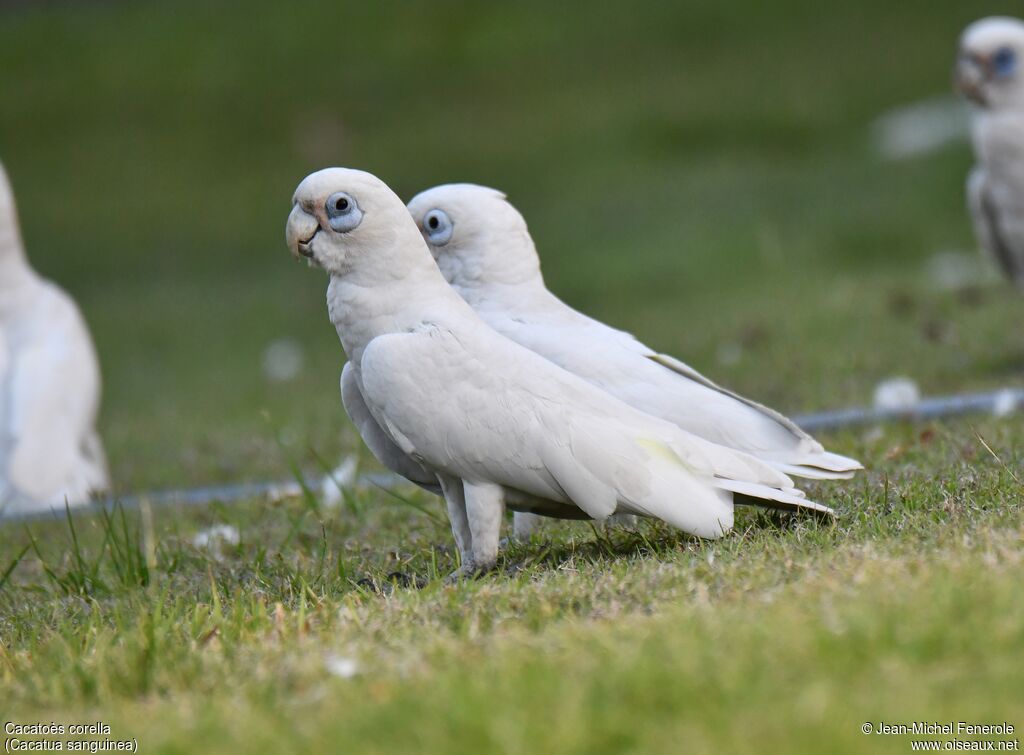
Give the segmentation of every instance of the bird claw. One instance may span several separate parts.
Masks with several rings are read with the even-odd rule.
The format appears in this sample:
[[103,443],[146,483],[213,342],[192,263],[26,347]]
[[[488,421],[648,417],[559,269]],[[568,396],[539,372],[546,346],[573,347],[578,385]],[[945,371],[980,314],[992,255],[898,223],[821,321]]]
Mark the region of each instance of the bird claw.
[[444,578],[443,583],[446,585],[453,585],[458,584],[475,576],[472,570],[467,570],[466,566],[462,566],[449,574]]
[[466,563],[457,569],[444,578],[444,584],[449,585],[457,584],[463,581],[480,578],[492,571],[495,567],[497,563],[492,563],[488,565],[478,566],[472,563]]

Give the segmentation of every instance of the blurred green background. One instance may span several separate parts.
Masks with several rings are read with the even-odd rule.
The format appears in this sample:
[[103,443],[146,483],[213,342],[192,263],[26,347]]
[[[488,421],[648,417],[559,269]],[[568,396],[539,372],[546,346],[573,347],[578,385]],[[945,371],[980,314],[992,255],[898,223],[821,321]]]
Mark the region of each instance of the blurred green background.
[[[360,448],[340,405],[337,386],[343,355],[325,311],[325,277],[290,260],[282,238],[292,190],[304,175],[323,166],[344,165],[375,171],[404,198],[438,182],[473,181],[504,189],[530,222],[552,288],[577,307],[628,330],[744,392],[791,412],[867,402],[878,379],[907,372],[928,392],[997,385],[1019,378],[1024,362],[1023,303],[1002,285],[947,291],[931,285],[926,264],[938,251],[975,249],[962,197],[971,158],[966,141],[913,159],[883,160],[872,147],[871,122],[892,107],[947,93],[957,34],[974,17],[1019,9],[1010,4],[946,0],[740,3],[699,0],[645,4],[413,2],[188,2],[23,3],[0,7],[0,153],[16,190],[27,247],[36,267],[75,294],[91,326],[102,358],[105,386],[102,428],[120,490],[280,475]],[[295,338],[305,353],[305,369],[290,382],[272,382],[260,367],[268,343]]]
[[[962,137],[899,160],[879,150],[879,118],[911,104],[910,137],[955,134],[965,115],[949,88],[959,30],[980,15],[1021,11],[1018,3],[953,0],[606,3],[334,2],[0,2],[0,152],[18,196],[27,248],[37,269],[75,294],[94,332],[106,381],[101,426],[119,491],[283,477],[365,451],[341,409],[337,382],[344,357],[325,310],[326,276],[292,260],[282,238],[293,189],[309,171],[340,164],[375,171],[404,198],[438,182],[473,181],[504,189],[530,222],[551,288],[571,303],[692,364],[717,380],[790,413],[869,403],[879,380],[907,374],[929,395],[1024,382],[1024,297],[981,269],[963,199],[971,148]],[[808,494],[841,513],[834,527],[742,512],[732,537],[699,542],[651,522],[634,531],[554,524],[531,542],[506,548],[497,574],[450,587],[440,577],[457,566],[441,502],[424,492],[356,490],[334,509],[312,496],[79,517],[0,530],[0,721],[102,721],[149,752],[589,752],[908,752],[908,737],[864,737],[862,721],[1011,721],[1022,700],[1021,505],[1021,415],[849,430],[821,436],[830,448],[863,459],[869,471],[846,484],[808,484]],[[268,345],[297,343],[305,366],[291,381],[271,381],[263,366]]]

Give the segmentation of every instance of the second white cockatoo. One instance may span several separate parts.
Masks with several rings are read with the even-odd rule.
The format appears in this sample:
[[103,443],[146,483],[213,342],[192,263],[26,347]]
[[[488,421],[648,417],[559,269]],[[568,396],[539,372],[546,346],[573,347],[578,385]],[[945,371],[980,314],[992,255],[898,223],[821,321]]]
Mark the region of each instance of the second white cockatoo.
[[30,266],[23,248],[13,194],[5,172],[0,165],[0,514],[81,504],[110,486],[103,448],[95,427],[99,408],[101,380],[97,356],[86,324],[73,300],[62,289],[40,277]]
[[821,479],[848,478],[863,466],[853,459],[825,451],[822,445],[782,415],[718,386],[678,359],[656,352],[626,332],[614,329],[571,308],[547,289],[541,271],[539,257],[522,215],[497,190],[470,184],[452,184],[429,189],[416,196],[408,206],[445,278],[493,329],[636,408],[709,441],[751,454],[790,475]]
[[372,450],[387,449],[383,463],[395,465],[397,453],[416,482],[441,487],[462,561],[461,574],[491,568],[496,560],[504,507],[559,517],[603,520],[617,512],[655,517],[695,535],[714,539],[732,528],[734,500],[787,509],[805,509],[830,516],[830,509],[805,499],[785,474],[752,456],[702,440],[665,421],[643,413],[492,330],[445,281],[402,201],[377,177],[359,170],[332,168],[313,173],[298,185],[285,231],[291,252],[329,273],[328,311],[349,361],[345,405],[359,407],[354,418]]
[[1007,277],[1024,291],[1024,21],[1008,17],[989,17],[972,24],[962,33],[954,76],[956,88],[972,103],[972,137],[977,163],[968,180],[968,202],[978,240]]

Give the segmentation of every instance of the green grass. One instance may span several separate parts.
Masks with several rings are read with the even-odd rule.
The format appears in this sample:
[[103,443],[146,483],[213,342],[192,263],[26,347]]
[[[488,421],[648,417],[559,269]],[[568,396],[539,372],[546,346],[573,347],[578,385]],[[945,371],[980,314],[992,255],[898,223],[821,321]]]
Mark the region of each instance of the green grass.
[[[184,2],[19,5],[0,14],[0,154],[16,187],[28,249],[38,268],[74,293],[91,324],[104,364],[103,430],[119,491],[280,477],[356,452],[373,467],[339,405],[338,376],[344,356],[325,314],[325,279],[288,259],[282,231],[292,189],[308,171],[334,163],[372,169],[404,196],[441,181],[470,180],[503,188],[530,221],[551,287],[573,304],[682,358],[724,383],[791,413],[868,402],[879,379],[906,373],[928,394],[1020,383],[1024,369],[1024,299],[998,284],[939,291],[925,271],[933,253],[974,248],[962,198],[970,151],[961,144],[921,158],[885,163],[870,150],[869,124],[887,108],[946,92],[956,35],[971,18],[1008,9],[955,2],[731,3],[697,0],[632,7],[575,3],[250,3]],[[1024,624],[1019,598],[1024,430],[1018,417],[830,434],[827,445],[865,460],[870,471],[854,482],[808,488],[841,513],[835,528],[743,513],[731,537],[703,544],[647,522],[635,532],[561,523],[505,553],[498,573],[456,587],[441,584],[455,562],[440,502],[420,492],[363,490],[337,510],[310,499],[144,510],[0,528],[0,720],[108,722],[114,737],[137,737],[142,752],[387,752],[908,751],[910,738],[861,735],[863,721],[1016,721],[1024,694],[1017,669]],[[302,344],[307,366],[293,382],[269,383],[259,369],[264,347],[282,336]],[[242,541],[212,552],[192,546],[195,533],[219,523],[238,527]],[[360,672],[345,680],[328,670],[333,657],[354,659]]]
[[[440,505],[426,494],[413,493],[431,516],[372,492],[357,493],[349,509],[323,511],[299,501],[120,516],[31,525],[35,544],[0,597],[0,680],[5,691],[0,716],[6,720],[103,720],[118,737],[137,736],[144,751],[324,751],[343,743],[357,751],[673,752],[683,743],[698,751],[862,751],[867,743],[906,752],[908,737],[865,739],[858,729],[864,721],[1014,721],[1024,689],[1015,663],[1024,634],[1024,616],[1018,596],[1024,532],[1019,428],[988,421],[891,430],[885,439],[848,440],[844,448],[879,461],[867,479],[836,489],[816,488],[841,511],[836,527],[743,513],[732,536],[702,543],[648,522],[635,531],[558,524],[506,552],[496,575],[450,587],[439,578],[455,566]],[[225,521],[240,529],[241,542],[212,552],[190,545],[195,530]],[[328,663],[338,657],[355,660],[359,672],[353,678],[335,678]],[[27,530],[2,533],[12,551],[30,539]]]

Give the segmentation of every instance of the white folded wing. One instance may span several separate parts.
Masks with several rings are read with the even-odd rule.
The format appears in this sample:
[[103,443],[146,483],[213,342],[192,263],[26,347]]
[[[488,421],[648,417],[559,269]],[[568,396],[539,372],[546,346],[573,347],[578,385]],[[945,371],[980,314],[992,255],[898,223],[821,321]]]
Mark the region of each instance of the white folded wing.
[[732,528],[732,492],[784,508],[805,508],[830,514],[827,508],[805,500],[786,475],[754,457],[710,443],[637,410],[474,323],[462,329],[430,324],[412,332],[377,336],[364,350],[360,366],[363,394],[369,412],[402,453],[426,467],[473,482],[492,482],[512,491],[577,507],[598,520],[618,511],[653,516],[696,535],[713,538]]
[[[985,168],[979,166],[971,173],[968,184],[968,203],[978,241],[1011,282],[1024,289],[1024,175],[1020,176],[1019,187],[1015,192],[1013,184],[993,179]],[[1024,173],[1024,160],[1019,160],[1020,168]],[[1019,137],[1024,144],[1024,133]],[[1024,118],[1020,126],[1024,129]]]
[[707,440],[752,454],[789,474],[818,479],[845,479],[863,467],[856,460],[826,451],[821,444],[781,414],[723,388],[675,358],[655,352],[629,334],[611,328],[573,310],[545,290],[544,296],[529,299],[530,312],[499,311],[500,303],[478,309],[483,318],[498,331],[642,411],[661,418]]
[[441,495],[441,489],[436,476],[400,449],[397,445],[375,420],[365,402],[357,373],[357,369],[352,362],[347,362],[342,370],[341,387],[343,405],[363,440],[379,462],[392,472],[401,476],[431,492]]

